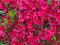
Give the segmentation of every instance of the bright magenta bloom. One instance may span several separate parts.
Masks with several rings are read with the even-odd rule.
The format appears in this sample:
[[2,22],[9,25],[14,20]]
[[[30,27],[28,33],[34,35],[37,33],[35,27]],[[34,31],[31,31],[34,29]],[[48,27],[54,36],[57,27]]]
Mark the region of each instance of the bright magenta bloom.
[[54,44],[59,45],[60,45],[60,0],[0,0],[0,45],[56,45]]

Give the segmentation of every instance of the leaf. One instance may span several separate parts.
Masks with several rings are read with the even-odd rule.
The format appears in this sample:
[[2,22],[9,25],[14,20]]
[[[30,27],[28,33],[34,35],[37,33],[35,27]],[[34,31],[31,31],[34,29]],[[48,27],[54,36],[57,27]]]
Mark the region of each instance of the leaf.
[[8,45],[8,43],[2,40],[0,40],[0,45]]
[[41,41],[43,45],[47,45],[46,40],[41,40]]
[[4,20],[0,19],[0,23],[1,22]]
[[1,45],[9,45],[7,44],[0,44]]
[[50,5],[51,1],[52,0],[46,0],[49,5]]
[[11,19],[11,20],[12,25],[15,21],[14,19]]
[[15,11],[13,10],[9,10],[8,13],[11,19],[12,18],[13,19],[15,15]]
[[40,39],[36,41],[39,43],[42,41]]
[[56,40],[56,36],[52,36],[51,40]]
[[0,10],[0,16],[3,16],[1,15],[6,16],[6,13],[4,11]]
[[8,19],[4,19],[4,23],[3,21],[2,26],[5,26],[8,21]]
[[8,30],[4,30],[5,33],[8,33]]
[[60,39],[58,39],[57,42],[60,42]]
[[26,41],[24,45],[29,45]]
[[57,26],[56,30],[60,30],[59,26],[58,28]]
[[7,39],[10,41],[11,41],[11,37],[6,35],[3,37]]
[[11,22],[14,23],[15,22],[14,17],[16,13],[15,10],[9,10],[8,13],[11,19]]
[[44,29],[50,27],[49,21],[48,20],[44,20],[43,30]]
[[38,25],[36,24],[32,24],[33,28],[38,29]]
[[2,22],[2,26],[5,26],[6,25],[5,21],[3,24]]
[[23,39],[21,38],[17,40],[19,41],[17,42],[23,42]]
[[36,30],[34,30],[33,33],[34,36],[38,36],[38,31]]
[[18,21],[18,15],[16,14],[15,16]]
[[7,23],[8,21],[8,19],[4,19],[4,22]]

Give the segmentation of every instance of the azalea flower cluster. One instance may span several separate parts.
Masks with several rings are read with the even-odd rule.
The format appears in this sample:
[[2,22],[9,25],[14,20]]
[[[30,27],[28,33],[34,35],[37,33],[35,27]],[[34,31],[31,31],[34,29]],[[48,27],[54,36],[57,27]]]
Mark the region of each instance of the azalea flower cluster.
[[0,0],[0,45],[60,45],[60,0]]

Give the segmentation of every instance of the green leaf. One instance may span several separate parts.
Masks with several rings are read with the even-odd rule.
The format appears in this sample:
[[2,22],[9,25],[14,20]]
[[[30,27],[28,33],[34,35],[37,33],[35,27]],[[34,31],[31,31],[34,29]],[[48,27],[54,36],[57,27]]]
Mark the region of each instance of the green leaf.
[[57,42],[60,42],[60,39],[58,39]]
[[41,40],[42,44],[43,45],[47,45],[46,40]]
[[34,30],[33,33],[34,36],[38,36],[38,31],[36,30]]
[[0,40],[0,45],[8,45],[8,43],[2,40]]
[[39,43],[42,41],[40,39],[36,41]]
[[44,20],[43,30],[44,29],[50,27],[49,21],[48,20]]
[[3,21],[2,26],[5,26],[8,21],[8,19],[4,19],[4,23]]
[[4,30],[5,33],[8,33],[8,30]]
[[11,20],[12,24],[16,21],[14,19]]
[[50,5],[51,1],[52,0],[46,0],[49,5]]
[[1,45],[8,45],[6,44],[0,44]]
[[51,40],[56,40],[56,36],[52,36]]
[[0,23],[1,22],[4,20],[0,19]]
[[6,13],[4,11],[0,10],[0,14],[2,17],[2,15],[6,16]]
[[9,10],[8,13],[11,19],[11,22],[14,23],[15,22],[14,17],[16,13],[15,10]]
[[17,14],[15,15],[17,20],[18,20],[18,15]]
[[38,29],[38,25],[36,24],[32,24],[33,28]]
[[7,24],[4,22],[3,21],[2,26],[5,26]]
[[60,30],[59,26],[58,28],[57,26],[56,30]]
[[11,37],[6,35],[3,37],[6,38],[10,41],[11,41]]
[[17,42],[23,42],[23,39],[21,38],[17,40],[19,41]]
[[24,45],[29,45],[26,41]]
[[7,23],[8,21],[8,19],[4,19],[5,21],[3,22]]
[[12,18],[13,19],[15,15],[15,11],[13,10],[9,10],[8,13],[11,19]]

